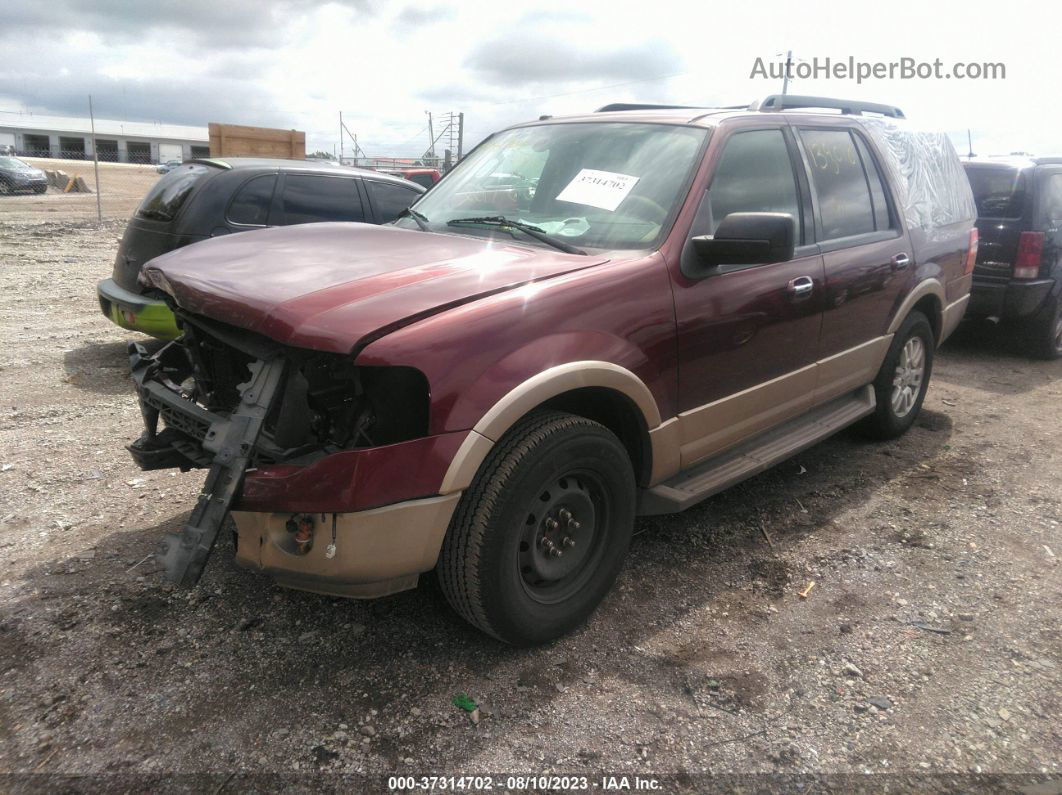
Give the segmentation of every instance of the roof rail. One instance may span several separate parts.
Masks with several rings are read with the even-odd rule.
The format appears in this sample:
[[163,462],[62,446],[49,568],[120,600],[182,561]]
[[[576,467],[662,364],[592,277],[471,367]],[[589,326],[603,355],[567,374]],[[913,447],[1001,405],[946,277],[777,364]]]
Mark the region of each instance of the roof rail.
[[658,104],[628,103],[612,103],[596,109],[596,113],[620,111],[645,110],[670,109],[701,109],[694,106]]
[[776,94],[767,97],[749,106],[749,110],[770,111],[777,111],[801,108],[824,108],[840,110],[843,114],[860,115],[867,112],[898,119],[906,118],[903,112],[897,107],[883,104],[814,96],[780,95]]

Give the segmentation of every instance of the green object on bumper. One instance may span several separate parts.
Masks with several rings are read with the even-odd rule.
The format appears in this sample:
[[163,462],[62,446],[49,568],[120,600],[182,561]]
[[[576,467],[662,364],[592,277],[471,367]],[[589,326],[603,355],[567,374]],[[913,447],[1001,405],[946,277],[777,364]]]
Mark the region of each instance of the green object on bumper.
[[127,290],[116,284],[113,279],[105,279],[98,284],[97,291],[102,313],[115,324],[123,328],[142,332],[161,339],[173,339],[180,335],[174,315],[164,303]]

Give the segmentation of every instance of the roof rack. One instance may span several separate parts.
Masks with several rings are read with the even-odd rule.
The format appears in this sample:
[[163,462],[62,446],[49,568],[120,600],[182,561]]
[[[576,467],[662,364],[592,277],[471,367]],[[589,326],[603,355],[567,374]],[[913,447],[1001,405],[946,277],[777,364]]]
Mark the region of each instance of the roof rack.
[[700,109],[695,106],[659,104],[627,103],[612,103],[599,108],[594,112],[599,113],[621,111],[646,110],[673,109]]
[[824,108],[840,110],[843,114],[858,115],[865,113],[872,113],[893,118],[906,118],[902,110],[897,107],[883,104],[814,96],[780,95],[776,94],[767,97],[749,106],[749,110],[770,111],[778,111],[801,108]]
[[598,108],[595,112],[599,113],[623,111],[676,109],[719,111],[728,110],[742,110],[771,112],[803,108],[823,108],[840,110],[843,114],[858,115],[865,113],[871,113],[889,117],[902,119],[906,117],[899,107],[884,104],[813,96],[781,95],[775,94],[747,105],[707,107],[703,106],[633,103],[612,103]]

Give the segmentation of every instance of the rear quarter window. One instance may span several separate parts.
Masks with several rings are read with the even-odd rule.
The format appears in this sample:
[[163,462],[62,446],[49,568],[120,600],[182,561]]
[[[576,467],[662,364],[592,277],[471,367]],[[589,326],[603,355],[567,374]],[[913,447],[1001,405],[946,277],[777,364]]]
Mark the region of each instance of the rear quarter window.
[[229,206],[226,218],[233,224],[263,226],[267,224],[275,186],[277,179],[276,174],[269,174],[255,177],[246,182],[238,189]]
[[903,120],[867,118],[860,118],[860,125],[869,135],[882,157],[883,176],[888,175],[898,213],[910,228],[918,228],[926,231],[974,220],[977,211],[969,182],[949,137],[943,133],[913,129]]
[[384,223],[394,220],[411,204],[419,197],[420,191],[399,184],[378,182],[373,180],[365,180],[365,184],[375,206],[379,222]]
[[159,179],[144,198],[136,213],[140,217],[154,220],[169,221],[174,219],[197,185],[203,180],[219,170],[215,167],[195,163],[191,163],[174,169]]
[[1024,214],[1028,181],[1025,173],[1019,169],[995,166],[967,166],[966,171],[973,193],[979,217],[1000,218],[1020,218]]
[[1047,229],[1057,229],[1062,223],[1062,173],[1049,174],[1044,180],[1041,198],[1040,225]]

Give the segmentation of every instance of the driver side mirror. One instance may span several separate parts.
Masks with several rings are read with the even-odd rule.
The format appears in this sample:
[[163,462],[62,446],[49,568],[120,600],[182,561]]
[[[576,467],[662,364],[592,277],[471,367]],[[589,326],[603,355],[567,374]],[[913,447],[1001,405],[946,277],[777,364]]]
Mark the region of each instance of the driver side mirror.
[[790,261],[794,255],[796,232],[796,224],[792,215],[785,213],[744,212],[727,214],[719,224],[713,236],[699,236],[691,239],[697,255],[702,264],[713,268],[720,265],[755,265]]

